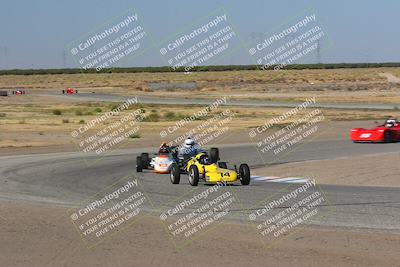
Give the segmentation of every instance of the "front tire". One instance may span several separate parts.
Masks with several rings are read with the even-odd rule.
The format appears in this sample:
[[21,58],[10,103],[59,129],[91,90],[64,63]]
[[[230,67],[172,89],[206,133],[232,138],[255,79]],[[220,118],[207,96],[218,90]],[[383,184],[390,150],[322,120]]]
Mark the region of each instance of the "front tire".
[[142,172],[143,170],[143,163],[142,158],[141,156],[137,156],[136,161],[136,171],[138,172]]
[[250,177],[251,177],[250,173],[250,169],[248,165],[246,164],[241,164],[239,168],[240,180],[242,185],[249,185],[250,181]]
[[148,169],[150,160],[149,155],[148,153],[141,153],[141,154],[143,169]]
[[190,185],[195,186],[197,186],[199,181],[199,173],[198,169],[196,165],[192,165],[189,170],[189,181]]
[[180,170],[178,165],[174,163],[171,167],[170,178],[172,184],[179,184],[180,180]]
[[226,162],[218,162],[218,167],[224,169],[228,169],[227,164]]

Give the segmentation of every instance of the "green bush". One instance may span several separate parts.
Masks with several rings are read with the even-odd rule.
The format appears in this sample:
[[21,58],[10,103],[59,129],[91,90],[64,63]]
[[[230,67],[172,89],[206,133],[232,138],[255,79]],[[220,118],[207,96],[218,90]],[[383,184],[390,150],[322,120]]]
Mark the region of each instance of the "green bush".
[[79,124],[85,124],[85,120],[81,120],[80,119]]
[[113,111],[117,109],[118,107],[118,105],[114,104],[112,106],[111,104],[111,109],[109,110]]
[[164,118],[169,119],[174,119],[175,117],[175,113],[173,112],[167,112],[164,116]]
[[75,110],[75,115],[80,116],[84,115],[83,114],[81,110],[77,110],[76,112]]
[[57,109],[56,109],[52,111],[53,115],[62,115],[62,114],[61,110]]
[[6,113],[0,113],[0,117],[6,117]]
[[102,109],[97,107],[97,108],[94,109],[94,111],[98,113],[102,112]]
[[141,138],[140,134],[138,133],[133,133],[135,134],[131,134],[129,137],[134,139],[137,138]]

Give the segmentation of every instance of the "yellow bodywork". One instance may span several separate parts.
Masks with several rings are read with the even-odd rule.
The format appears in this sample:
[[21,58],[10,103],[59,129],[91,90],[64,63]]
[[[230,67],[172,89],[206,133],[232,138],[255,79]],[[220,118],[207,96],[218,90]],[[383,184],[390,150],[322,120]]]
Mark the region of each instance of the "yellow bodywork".
[[[236,171],[227,169],[220,168],[217,164],[201,164],[199,161],[201,154],[199,154],[187,162],[187,170],[189,173],[189,170],[192,165],[196,165],[198,169],[200,178],[204,178],[206,182],[213,183],[223,182],[230,183],[236,182],[238,178],[237,175]],[[204,172],[205,174],[205,178],[204,176]]]

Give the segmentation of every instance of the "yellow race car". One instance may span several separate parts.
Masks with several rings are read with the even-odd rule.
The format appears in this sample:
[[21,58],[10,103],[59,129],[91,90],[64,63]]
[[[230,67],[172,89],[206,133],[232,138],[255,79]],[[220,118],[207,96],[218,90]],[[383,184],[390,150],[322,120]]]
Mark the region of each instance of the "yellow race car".
[[[205,182],[210,184],[223,183],[227,183],[232,184],[239,180],[242,185],[249,185],[250,181],[250,167],[246,164],[240,164],[238,171],[235,164],[235,170],[231,170],[227,168],[226,162],[212,161],[208,158],[207,152],[202,152],[189,159],[186,165],[182,171],[178,164],[174,164],[171,166],[170,179],[173,184],[179,184],[180,178],[180,173],[188,173],[189,177],[189,181],[190,185],[194,186],[198,185],[200,179],[204,180]],[[219,154],[218,151],[215,153]]]

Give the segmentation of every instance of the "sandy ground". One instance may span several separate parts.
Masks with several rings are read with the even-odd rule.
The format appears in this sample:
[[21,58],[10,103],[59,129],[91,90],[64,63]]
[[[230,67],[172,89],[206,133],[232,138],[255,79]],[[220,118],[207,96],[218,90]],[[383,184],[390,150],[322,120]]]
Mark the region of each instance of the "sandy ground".
[[392,74],[390,73],[379,73],[380,76],[383,77],[387,78],[387,80],[389,83],[393,83],[396,84],[400,83],[400,79]]
[[310,177],[315,178],[317,183],[322,184],[347,185],[378,186],[400,187],[400,172],[398,167],[398,163],[400,159],[400,153],[386,153],[388,154],[369,155],[356,157],[342,158],[326,160],[320,160],[304,162],[291,163],[262,168],[254,170],[254,174],[259,175],[263,175],[285,177]]
[[[44,206],[19,203],[0,202],[0,234],[1,238],[0,266],[191,266],[327,266],[397,266],[400,235],[386,232],[378,232],[338,229],[307,228],[290,234],[283,241],[274,243],[272,239],[263,244],[254,230],[254,226],[232,223],[223,223],[215,230],[206,234],[182,248],[174,247],[158,217],[144,217],[120,233],[90,249],[85,246],[66,214],[66,208]],[[272,244],[271,248],[266,244]]]

